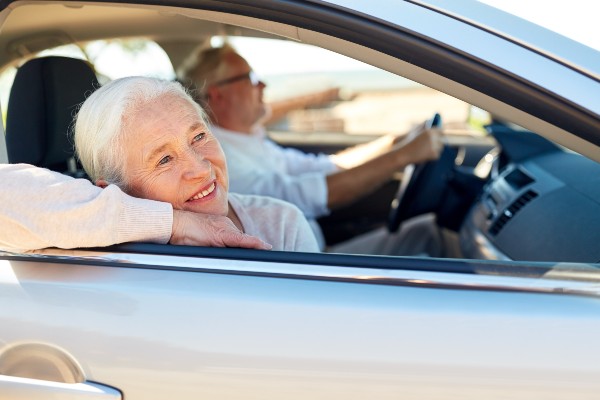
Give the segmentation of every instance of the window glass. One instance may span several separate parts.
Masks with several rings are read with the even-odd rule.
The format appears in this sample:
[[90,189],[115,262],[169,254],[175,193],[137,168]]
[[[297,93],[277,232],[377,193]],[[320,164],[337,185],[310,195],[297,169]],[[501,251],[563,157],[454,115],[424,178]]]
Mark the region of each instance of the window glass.
[[[89,60],[95,67],[100,83],[104,83],[109,80],[132,75],[139,75],[152,76],[167,79],[173,79],[175,74],[168,56],[161,47],[152,41],[144,39],[130,39],[126,40],[107,40],[93,41],[82,45],[70,44],[42,51],[32,58],[56,55]],[[9,67],[0,73],[0,101],[2,105],[4,123],[9,97],[10,89],[16,73],[17,67]]]
[[[265,100],[273,105],[274,111],[277,106],[286,103],[297,104],[282,119],[270,121],[267,127],[270,131],[303,132],[334,132],[360,135],[373,134],[402,133],[438,112],[442,113],[446,128],[463,127],[468,118],[470,109],[467,104],[450,96],[389,72],[325,49],[285,40],[236,37],[230,37],[226,39],[245,58],[267,86],[264,93]],[[317,95],[329,91],[331,95],[331,101],[319,103]],[[223,37],[213,38],[213,45],[223,42]]]
[[161,47],[154,42],[144,39],[132,39],[128,40],[94,41],[86,45],[86,52],[90,60],[94,65],[98,73],[111,80],[127,76],[138,75],[149,76],[166,79],[174,79],[175,75],[173,68],[168,56]]

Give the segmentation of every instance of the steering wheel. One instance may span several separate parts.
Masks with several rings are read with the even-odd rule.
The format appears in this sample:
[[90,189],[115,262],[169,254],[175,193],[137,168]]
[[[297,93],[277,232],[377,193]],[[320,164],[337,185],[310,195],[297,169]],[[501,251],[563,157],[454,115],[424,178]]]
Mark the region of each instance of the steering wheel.
[[[421,164],[410,164],[405,167],[401,184],[392,203],[388,220],[388,230],[393,233],[399,229],[403,221],[411,217],[438,210],[444,195],[448,182],[451,178],[458,150],[445,145],[438,159]],[[441,117],[437,113],[426,122],[425,129],[441,126]]]

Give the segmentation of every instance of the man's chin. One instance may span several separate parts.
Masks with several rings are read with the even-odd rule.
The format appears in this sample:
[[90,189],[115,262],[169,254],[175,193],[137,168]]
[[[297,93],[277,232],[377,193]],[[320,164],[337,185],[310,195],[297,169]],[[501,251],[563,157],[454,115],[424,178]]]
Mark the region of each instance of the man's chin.
[[261,126],[270,118],[271,114],[272,113],[268,112],[264,109],[263,110],[257,113],[257,118],[255,118],[255,122],[256,121],[253,125],[255,127]]
[[267,119],[271,117],[272,113],[272,111],[271,107],[267,104],[261,102],[262,108],[262,114],[261,118],[263,119]]

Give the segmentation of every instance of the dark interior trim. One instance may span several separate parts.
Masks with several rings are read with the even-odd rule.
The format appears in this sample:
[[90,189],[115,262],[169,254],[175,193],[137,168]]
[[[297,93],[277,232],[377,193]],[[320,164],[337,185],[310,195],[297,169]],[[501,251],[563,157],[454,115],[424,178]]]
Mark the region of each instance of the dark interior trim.
[[315,266],[354,267],[373,269],[406,270],[476,274],[500,274],[510,276],[539,277],[548,272],[554,267],[554,263],[518,262],[508,262],[483,260],[447,259],[361,255],[322,253],[313,253],[253,250],[237,248],[225,248],[190,246],[178,246],[147,243],[128,243],[92,250],[116,253],[155,254],[163,255],[262,262],[273,263],[306,264]]
[[[110,267],[131,269],[173,271],[193,273],[200,273],[247,276],[268,278],[334,282],[358,284],[411,287],[436,289],[504,292],[596,296],[588,291],[577,288],[566,287],[558,283],[556,287],[537,286],[499,283],[470,281],[466,283],[432,279],[427,280],[388,276],[371,276],[367,279],[346,273],[337,274],[332,268],[331,273],[322,270],[321,273],[296,271],[292,272],[286,268],[263,271],[259,269],[243,268],[238,269],[184,265],[166,265],[159,263],[138,263],[133,260],[123,261],[116,259],[97,257],[58,256],[35,254],[16,254],[0,253],[0,260],[72,266]],[[507,266],[520,277],[535,278],[540,278],[547,269],[543,268],[531,268],[530,264],[528,270],[520,269],[512,270],[512,266]],[[161,248],[183,249],[201,253],[209,248],[199,248],[180,246],[156,245],[148,245]],[[176,251],[150,252],[153,254],[180,253]],[[136,254],[145,253],[137,248],[132,248]],[[279,252],[261,252],[263,256],[260,261],[264,261],[264,253],[275,254]],[[252,250],[236,250],[250,254]],[[300,253],[280,253],[287,256]],[[229,252],[236,249],[220,249]],[[369,267],[381,269],[381,265]],[[502,271],[502,276],[511,276]],[[312,256],[304,253],[301,257]],[[228,258],[219,255],[219,259]],[[309,263],[306,257],[304,263]],[[97,251],[102,249],[91,249]]]

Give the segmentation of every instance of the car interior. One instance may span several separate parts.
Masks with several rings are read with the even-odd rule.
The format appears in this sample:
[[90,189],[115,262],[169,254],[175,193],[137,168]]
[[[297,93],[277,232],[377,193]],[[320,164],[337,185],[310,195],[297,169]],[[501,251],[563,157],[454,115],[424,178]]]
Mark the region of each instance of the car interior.
[[18,69],[11,89],[7,114],[7,128],[6,139],[9,163],[26,163],[42,167],[76,177],[85,177],[84,171],[76,162],[73,146],[68,135],[78,105],[84,101],[86,94],[99,87],[94,71],[89,64],[82,60],[64,57],[43,57],[29,60]]
[[[478,106],[493,110],[481,131],[486,134],[472,134],[466,125],[448,137],[448,144],[440,160],[420,166],[409,178],[401,173],[378,191],[356,203],[338,210],[318,220],[328,244],[334,244],[387,224],[392,230],[412,216],[434,212],[437,216],[437,224],[459,235],[461,255],[467,259],[600,263],[600,247],[595,245],[600,238],[600,186],[590,184],[590,177],[600,177],[600,164],[563,146],[568,145],[584,154],[586,146],[576,143],[554,143],[517,124],[522,120],[542,132],[549,127],[542,121],[531,121],[523,111],[498,106],[498,101],[461,86],[447,78],[441,78],[384,54],[325,35],[286,25],[247,17],[209,11],[191,10],[184,15],[166,7],[36,4],[15,7],[3,24],[0,44],[0,69],[17,68],[6,110],[6,142],[9,161],[29,163],[78,177],[86,176],[74,156],[69,134],[74,113],[87,94],[100,86],[99,80],[90,61],[61,56],[38,56],[41,51],[73,43],[80,46],[93,40],[111,40],[143,37],[163,47],[176,71],[195,47],[214,36],[267,37],[280,40],[295,40],[338,51],[343,48],[345,55],[361,60],[459,97],[476,99]],[[311,152],[333,153],[350,145],[369,140],[374,136],[330,134],[319,132],[308,135],[288,135],[274,130],[271,137],[284,145]],[[38,27],[36,32],[27,31],[32,17]],[[525,235],[532,240],[527,246],[522,246],[521,239]]]

